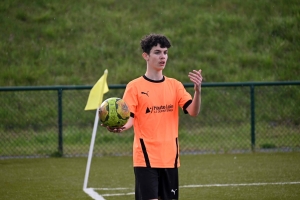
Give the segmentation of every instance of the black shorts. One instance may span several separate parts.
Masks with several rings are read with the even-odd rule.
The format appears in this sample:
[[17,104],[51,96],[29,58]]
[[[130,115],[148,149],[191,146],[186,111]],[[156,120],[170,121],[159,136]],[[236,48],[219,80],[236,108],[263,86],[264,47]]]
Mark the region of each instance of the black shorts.
[[159,198],[163,200],[174,200],[178,199],[179,193],[178,178],[178,168],[158,168],[138,167],[134,167],[135,179],[135,200],[142,200],[157,199]]

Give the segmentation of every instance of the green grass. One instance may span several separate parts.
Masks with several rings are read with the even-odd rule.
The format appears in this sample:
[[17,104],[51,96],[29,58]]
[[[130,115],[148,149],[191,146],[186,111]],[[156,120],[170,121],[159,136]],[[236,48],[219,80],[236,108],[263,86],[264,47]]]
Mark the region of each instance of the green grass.
[[[181,167],[179,168],[180,178],[180,186],[187,186],[196,185],[199,187],[180,187],[180,198],[186,200],[202,199],[211,200],[219,199],[226,200],[236,200],[241,199],[254,200],[258,199],[267,200],[275,199],[288,200],[296,200],[300,198],[300,153],[279,153],[265,154],[238,154],[216,155],[197,155],[181,156]],[[29,200],[38,199],[58,199],[62,200],[66,199],[92,199],[82,190],[87,158],[51,158],[49,159],[20,159],[0,160],[0,195],[2,199],[25,199]],[[96,190],[101,194],[112,194],[134,192],[134,178],[131,157],[102,157],[100,158],[93,158],[89,178],[88,187],[97,188],[129,188],[126,190]],[[118,200],[133,199],[133,195],[124,195],[120,196],[105,196],[106,199]],[[284,185],[247,185],[253,183],[289,183]],[[216,187],[215,184],[225,184],[221,187]],[[227,184],[238,184],[234,185],[224,186]],[[296,184],[291,184],[291,182],[299,182]]]
[[143,35],[153,32],[166,34],[171,40],[173,45],[169,52],[169,62],[164,73],[185,82],[190,82],[186,74],[193,69],[202,69],[205,82],[284,81],[282,80],[299,80],[300,24],[300,6],[297,0],[259,0],[255,1],[249,0],[242,1],[236,0],[190,0],[183,2],[178,0],[154,1],[149,2],[137,0],[128,1],[98,0],[85,1],[59,0],[48,1],[44,0],[1,0],[0,5],[0,70],[0,86],[47,85],[91,85],[95,83],[107,67],[109,71],[108,84],[126,83],[130,80],[143,74],[145,70],[145,63],[141,56],[139,41]]

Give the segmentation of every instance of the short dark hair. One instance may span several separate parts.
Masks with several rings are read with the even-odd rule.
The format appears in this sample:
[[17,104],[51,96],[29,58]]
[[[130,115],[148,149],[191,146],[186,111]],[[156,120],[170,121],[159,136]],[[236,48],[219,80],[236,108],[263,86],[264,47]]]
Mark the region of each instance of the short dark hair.
[[153,46],[158,46],[156,45],[160,44],[160,47],[165,48],[170,48],[171,46],[171,44],[169,40],[166,36],[159,34],[155,34],[154,33],[144,36],[140,42],[141,47],[143,51],[144,52],[148,54],[149,54]]

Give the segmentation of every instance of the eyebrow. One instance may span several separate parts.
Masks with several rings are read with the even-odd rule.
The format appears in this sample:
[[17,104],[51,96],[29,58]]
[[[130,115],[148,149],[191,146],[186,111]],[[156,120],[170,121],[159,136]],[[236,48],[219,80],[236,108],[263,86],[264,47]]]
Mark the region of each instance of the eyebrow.
[[[161,52],[162,50],[157,49],[155,50],[153,51],[155,52]],[[168,50],[163,50],[163,52],[168,52]]]

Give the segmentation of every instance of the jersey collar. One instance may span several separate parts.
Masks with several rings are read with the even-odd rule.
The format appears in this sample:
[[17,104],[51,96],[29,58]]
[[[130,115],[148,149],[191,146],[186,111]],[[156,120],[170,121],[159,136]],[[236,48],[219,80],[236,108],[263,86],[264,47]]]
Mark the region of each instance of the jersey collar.
[[148,81],[151,82],[156,83],[160,83],[164,81],[165,80],[165,76],[162,76],[164,77],[160,80],[154,80],[150,79],[144,75],[143,74],[143,78]]

